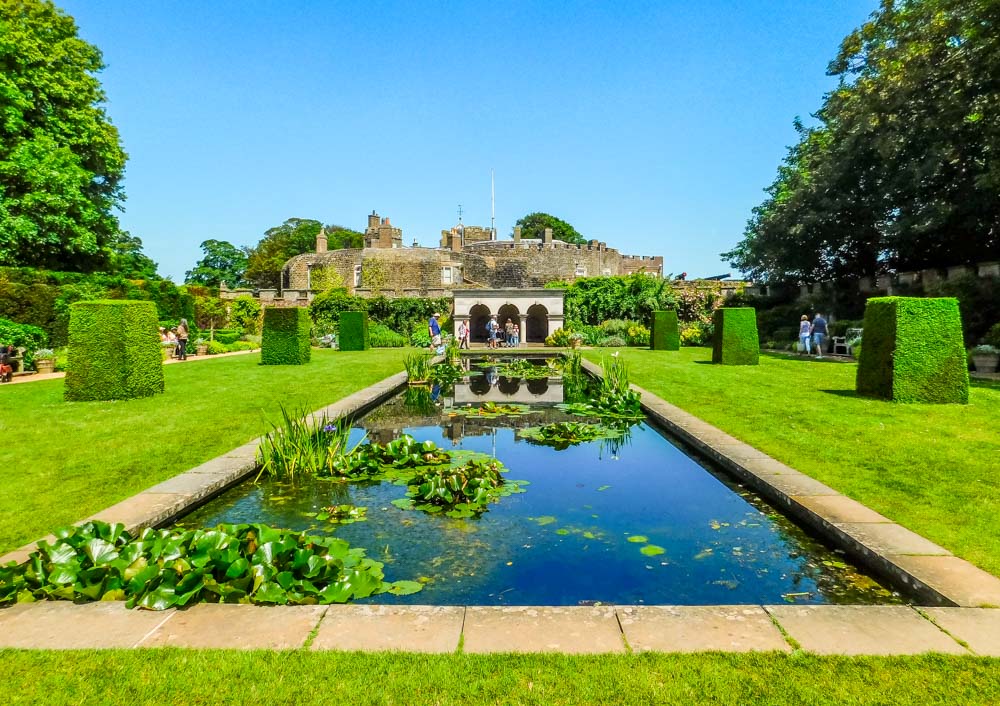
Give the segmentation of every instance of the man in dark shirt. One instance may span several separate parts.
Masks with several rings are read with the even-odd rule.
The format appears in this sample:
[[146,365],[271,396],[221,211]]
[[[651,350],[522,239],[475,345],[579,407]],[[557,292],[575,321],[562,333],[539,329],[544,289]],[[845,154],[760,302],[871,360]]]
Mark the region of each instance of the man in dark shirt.
[[441,343],[441,331],[438,319],[441,316],[436,311],[429,320],[428,324],[428,328],[431,341],[430,345],[432,350],[436,349]]
[[827,323],[822,314],[817,313],[813,319],[812,326],[813,341],[817,352],[817,358],[822,358],[823,344],[828,333]]

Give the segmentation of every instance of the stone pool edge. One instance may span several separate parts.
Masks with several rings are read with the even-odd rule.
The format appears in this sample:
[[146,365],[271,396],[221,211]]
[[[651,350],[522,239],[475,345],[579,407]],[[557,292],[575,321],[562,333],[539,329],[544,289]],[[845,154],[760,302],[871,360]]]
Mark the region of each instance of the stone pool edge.
[[[159,483],[75,523],[78,525],[91,520],[122,523],[130,533],[161,525],[189,511],[230,487],[242,481],[257,470],[256,453],[260,441],[258,437],[234,449]],[[406,372],[400,372],[311,413],[305,417],[315,423],[325,417],[331,420],[362,414],[397,393],[406,382]],[[10,562],[24,563],[40,541],[53,541],[55,536],[49,535],[12,551],[0,557],[0,567]]]
[[[972,608],[1000,606],[1000,579],[818,481],[775,459],[637,385],[631,385],[640,395],[643,410],[661,426],[683,443],[720,466],[727,472],[791,518],[847,552],[866,569],[908,589],[916,597],[930,605]],[[584,359],[582,365],[585,371],[599,378],[604,375],[601,366]]]

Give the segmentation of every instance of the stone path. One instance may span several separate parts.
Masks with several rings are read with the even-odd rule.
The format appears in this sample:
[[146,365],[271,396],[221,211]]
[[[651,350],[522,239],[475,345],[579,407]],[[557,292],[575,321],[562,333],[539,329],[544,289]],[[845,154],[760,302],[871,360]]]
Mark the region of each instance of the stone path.
[[657,652],[790,652],[796,649],[823,655],[908,655],[928,652],[1000,657],[1000,610],[956,608],[917,609],[900,606],[605,606],[583,607],[484,607],[351,605],[275,607],[203,604],[184,609],[159,612],[126,609],[122,603],[103,602],[81,605],[64,602],[37,602],[0,609],[0,648],[89,649],[173,647],[189,648],[402,651],[433,653],[521,653],[554,652],[574,654]]
[[[260,353],[259,348],[251,351],[236,351],[220,354],[199,356],[193,355],[184,360],[180,360],[171,358],[163,361],[164,365],[202,361],[234,356],[245,355],[253,353]],[[10,383],[2,383],[5,384],[18,384],[45,380],[58,379],[65,377],[65,372],[54,372],[45,374],[31,373],[26,374],[21,373],[14,376]]]

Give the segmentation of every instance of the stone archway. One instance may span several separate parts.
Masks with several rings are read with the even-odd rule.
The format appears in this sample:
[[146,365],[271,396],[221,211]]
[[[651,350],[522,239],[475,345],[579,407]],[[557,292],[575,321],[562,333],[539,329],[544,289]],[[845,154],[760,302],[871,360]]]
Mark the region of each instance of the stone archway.
[[486,323],[490,320],[491,312],[489,308],[483,304],[476,304],[470,308],[469,317],[470,339],[473,342],[485,343],[487,339]]
[[528,308],[526,325],[525,340],[527,342],[543,343],[549,334],[549,314],[548,310],[544,305],[538,304],[534,304]]
[[510,303],[506,303],[500,307],[498,311],[497,320],[502,332],[505,331],[506,322],[509,318],[512,323],[516,324],[520,327],[521,323],[520,313],[517,306]]

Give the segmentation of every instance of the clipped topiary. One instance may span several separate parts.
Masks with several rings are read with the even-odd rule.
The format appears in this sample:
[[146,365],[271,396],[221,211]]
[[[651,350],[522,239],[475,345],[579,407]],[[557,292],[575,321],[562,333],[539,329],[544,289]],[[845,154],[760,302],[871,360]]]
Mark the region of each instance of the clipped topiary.
[[120,400],[151,396],[164,391],[164,381],[156,305],[150,301],[115,300],[75,302],[70,309],[67,373],[65,380],[64,398],[71,401]]
[[680,347],[680,338],[677,314],[675,310],[653,311],[650,329],[650,349],[655,350],[666,350],[677,351]]
[[307,309],[298,307],[281,308],[268,306],[264,311],[261,350],[261,365],[297,365],[309,363],[311,355],[310,338],[311,320]]
[[856,379],[857,394],[902,402],[947,403],[967,403],[969,387],[966,352],[963,343],[963,333],[957,299],[952,298],[877,297],[867,300],[864,322],[864,353],[859,360]]
[[368,315],[366,311],[342,311],[339,316],[339,350],[344,351],[361,351],[370,349],[370,342],[368,322]]
[[712,363],[731,365],[757,365],[759,361],[759,342],[755,308],[719,308],[713,314],[714,331]]

